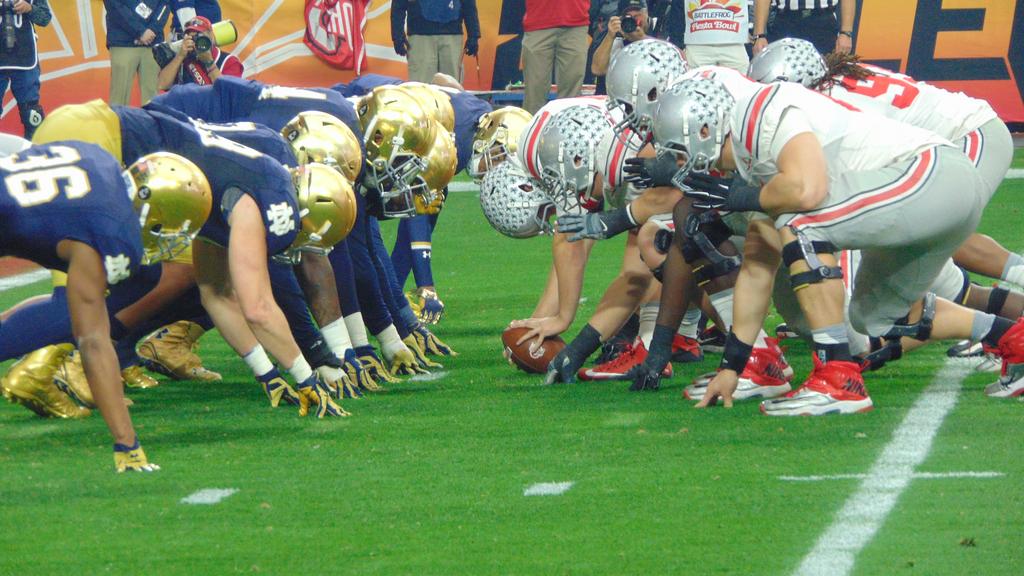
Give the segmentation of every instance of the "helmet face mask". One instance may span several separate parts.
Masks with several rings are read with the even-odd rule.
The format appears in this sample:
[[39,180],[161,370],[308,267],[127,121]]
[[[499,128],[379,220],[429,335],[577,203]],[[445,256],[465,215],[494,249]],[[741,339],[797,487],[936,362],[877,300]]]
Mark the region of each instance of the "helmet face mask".
[[143,156],[124,171],[123,175],[136,211],[142,231],[143,256],[142,263],[147,265],[171,259],[181,254],[190,244],[208,218],[212,208],[212,193],[206,177],[194,163],[179,155],[163,152],[158,152]]
[[559,112],[542,130],[539,143],[540,176],[553,201],[565,210],[572,210],[592,201],[596,174],[598,170],[598,146],[606,134],[610,132],[612,124],[605,111],[591,106],[578,105],[569,107]]
[[549,220],[555,215],[555,208],[539,183],[534,180],[513,162],[506,162],[485,175],[481,187],[480,201],[484,214],[493,228],[504,235],[514,238],[528,238],[543,234],[552,234],[554,230]]
[[661,98],[655,122],[655,146],[659,154],[673,154],[681,165],[672,180],[675,187],[681,187],[683,180],[691,172],[705,173],[710,171],[720,156],[729,128],[729,117],[736,102],[720,81],[710,78],[695,78],[673,85]]
[[357,113],[364,132],[363,136],[366,149],[367,171],[365,182],[379,193],[383,205],[395,197],[411,196],[410,183],[418,172],[427,167],[423,159],[430,151],[434,143],[439,124],[428,116],[419,100],[403,88],[391,86],[380,86],[362,98],[357,106]]
[[473,142],[473,151],[468,169],[472,178],[479,183],[486,173],[516,154],[520,135],[531,122],[533,116],[522,109],[513,107],[504,107],[485,114],[480,118]]

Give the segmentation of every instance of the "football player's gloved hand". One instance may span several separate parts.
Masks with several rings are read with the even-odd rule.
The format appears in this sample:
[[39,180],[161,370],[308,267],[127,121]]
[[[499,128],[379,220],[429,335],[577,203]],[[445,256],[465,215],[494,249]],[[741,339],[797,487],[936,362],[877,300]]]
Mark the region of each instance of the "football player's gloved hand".
[[364,370],[366,370],[371,378],[378,382],[396,383],[400,381],[396,378],[395,379],[377,355],[371,345],[355,347],[355,352]]
[[572,355],[569,346],[560,351],[548,365],[545,377],[545,385],[551,385],[557,383],[571,383],[575,382],[577,372],[584,362],[586,358],[580,359]]
[[428,354],[435,356],[458,356],[458,353],[442,341],[425,327],[421,324],[413,330],[412,335],[421,349]]
[[363,394],[350,378],[348,372],[342,367],[340,361],[338,366],[332,366],[326,365],[317,367],[316,372],[327,386],[334,398],[359,398]]
[[671,186],[673,177],[679,170],[674,153],[664,153],[652,158],[645,158],[635,157],[626,159],[623,169],[625,181],[629,182],[640,188],[650,188],[660,186]]
[[596,213],[574,214],[567,214],[559,217],[557,222],[558,232],[572,234],[568,239],[571,242],[587,239],[602,240],[609,238],[636,227],[637,223],[633,220],[629,205],[616,210]]
[[424,351],[419,345],[413,333],[409,333],[403,340],[407,347],[413,354],[419,366],[426,369],[433,368],[443,368],[442,365],[429,359],[426,355]]
[[713,176],[703,173],[690,172],[684,182],[689,189],[683,191],[685,196],[694,200],[693,207],[700,210],[726,209],[729,197],[732,180]]
[[439,298],[437,292],[431,287],[419,287],[410,299],[410,305],[417,317],[419,321],[425,324],[437,324],[440,320],[445,310],[445,305]]
[[150,463],[136,438],[135,443],[131,446],[115,443],[114,446],[114,454],[115,468],[118,473],[122,473],[127,471],[134,472],[152,472],[160,470],[160,466],[154,463]]
[[327,386],[320,379],[318,375],[315,373],[297,387],[297,393],[299,397],[299,416],[304,418],[310,411],[310,407],[314,405],[317,418],[322,418],[326,416],[349,416],[350,414],[333,401]]
[[370,375],[369,371],[364,369],[355,352],[352,348],[345,352],[345,356],[342,363],[344,368],[347,373],[350,380],[361,390],[369,392],[378,392],[383,390]]
[[278,370],[275,368],[266,374],[257,378],[269,399],[272,407],[277,408],[282,401],[288,404],[295,405],[299,405],[299,397],[295,391],[280,374]]
[[390,372],[392,376],[403,375],[412,375],[428,373],[426,369],[422,368],[417,361],[415,356],[408,348],[403,346],[400,350],[396,351],[390,360]]
[[629,389],[631,391],[657,391],[660,386],[661,374],[662,370],[659,368],[654,368],[645,362],[631,369],[633,381]]

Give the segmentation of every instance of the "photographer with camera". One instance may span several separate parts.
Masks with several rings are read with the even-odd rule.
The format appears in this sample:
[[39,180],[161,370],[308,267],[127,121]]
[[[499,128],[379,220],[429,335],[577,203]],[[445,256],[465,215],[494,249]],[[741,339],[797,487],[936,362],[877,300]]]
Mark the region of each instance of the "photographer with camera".
[[166,90],[177,84],[187,84],[210,85],[222,75],[241,77],[244,69],[240,60],[232,54],[217,48],[212,23],[203,16],[196,16],[185,24],[183,39],[170,44],[161,44],[154,47],[154,56],[161,67],[158,77],[158,86],[160,90]]
[[17,102],[25,137],[30,139],[35,130],[43,120],[44,112],[39,104],[40,80],[40,72],[34,26],[47,26],[52,18],[51,12],[46,0],[0,0],[0,87],[0,99],[6,91],[9,84]]
[[647,7],[645,0],[621,0],[619,4],[619,16],[612,16],[608,22],[608,32],[594,53],[591,68],[592,73],[596,76],[605,76],[612,57],[627,44],[647,38],[646,30],[648,22]]

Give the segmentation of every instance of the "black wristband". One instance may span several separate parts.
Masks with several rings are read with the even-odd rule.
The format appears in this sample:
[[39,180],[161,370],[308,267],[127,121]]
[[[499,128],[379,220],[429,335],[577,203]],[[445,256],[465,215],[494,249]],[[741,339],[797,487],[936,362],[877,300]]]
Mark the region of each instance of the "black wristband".
[[676,330],[670,327],[656,324],[654,330],[649,349],[647,358],[645,362],[648,366],[659,371],[669,363],[671,359],[671,348]]
[[751,186],[737,176],[734,178],[730,188],[729,195],[723,207],[731,211],[745,211],[764,212],[760,202],[760,188],[755,186]]
[[730,331],[727,337],[720,366],[720,369],[729,369],[738,373],[742,373],[749,359],[752,352],[753,346],[742,342]]
[[601,336],[599,332],[588,323],[584,326],[576,337],[565,348],[566,354],[570,355],[577,359],[585,359],[600,347],[601,343]]

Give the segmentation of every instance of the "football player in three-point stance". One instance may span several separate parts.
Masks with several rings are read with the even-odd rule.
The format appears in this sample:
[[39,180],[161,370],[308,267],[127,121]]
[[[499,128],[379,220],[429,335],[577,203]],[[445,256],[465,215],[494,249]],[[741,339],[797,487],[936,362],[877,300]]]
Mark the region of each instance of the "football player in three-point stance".
[[[80,352],[92,394],[113,436],[116,471],[153,471],[159,467],[149,462],[140,445],[123,396],[117,358],[110,340],[111,329],[105,299],[106,287],[126,280],[142,264],[164,260],[187,247],[211,211],[212,195],[203,173],[191,162],[173,154],[159,153],[143,156],[123,174],[120,163],[96,145],[67,141],[35,146],[17,154],[0,159],[4,193],[0,195],[0,207],[5,225],[0,233],[0,253],[22,257],[68,274],[67,299],[73,335]],[[55,392],[52,381],[59,359],[45,352],[30,354],[11,367],[2,382],[4,396],[45,414]],[[17,329],[8,322],[0,331]],[[72,418],[79,414],[65,412],[58,415]]]

